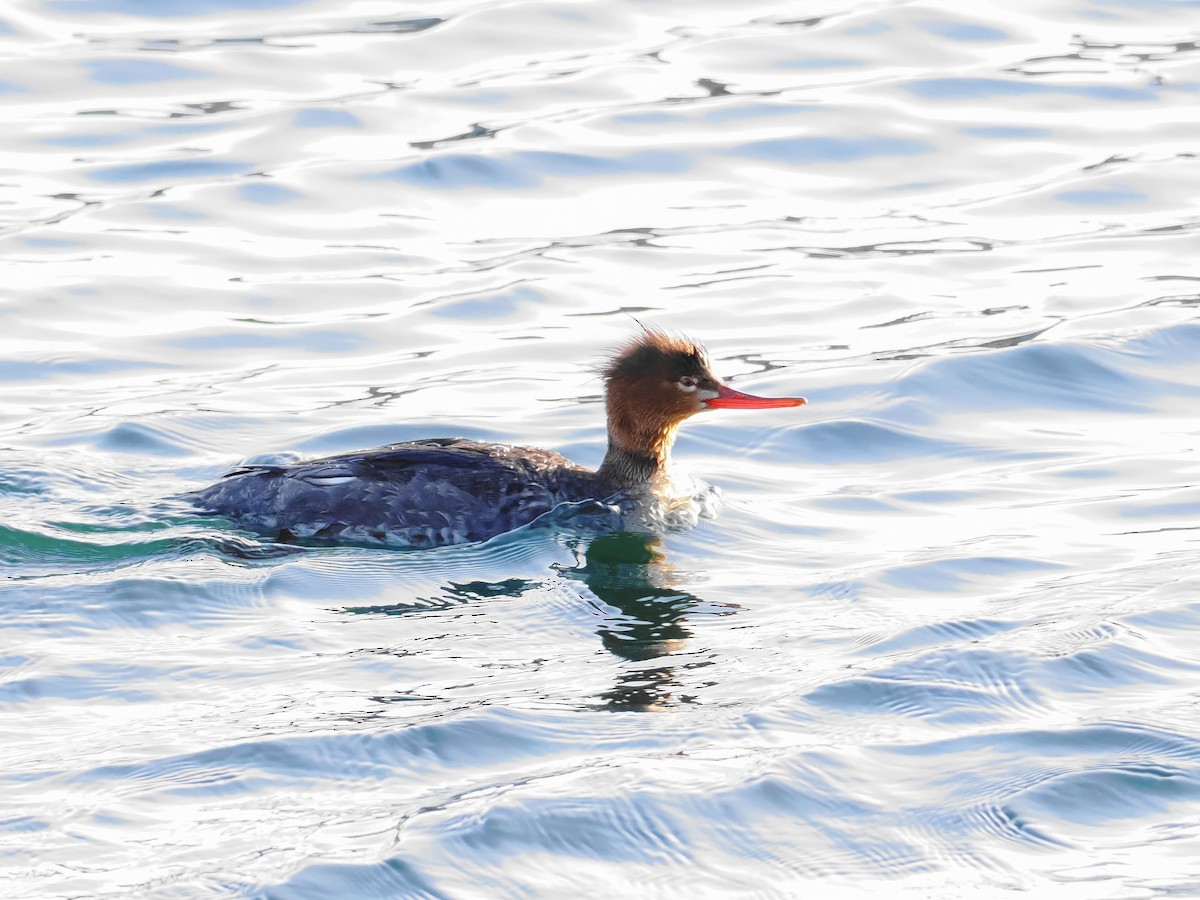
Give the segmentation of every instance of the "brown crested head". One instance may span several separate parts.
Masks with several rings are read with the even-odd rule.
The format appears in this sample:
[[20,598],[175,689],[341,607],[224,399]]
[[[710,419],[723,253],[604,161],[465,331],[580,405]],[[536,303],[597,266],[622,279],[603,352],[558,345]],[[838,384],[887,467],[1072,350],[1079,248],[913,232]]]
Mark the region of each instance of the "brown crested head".
[[655,330],[648,330],[618,350],[604,369],[610,427],[616,426],[618,432],[656,434],[667,427],[672,429],[685,419],[707,408],[702,398],[716,392],[720,381],[711,371],[707,353],[701,345],[689,339]]
[[[664,468],[679,425],[690,416],[706,410],[723,408],[752,409],[799,406],[806,402],[801,398],[763,398],[738,392],[724,384],[711,370],[707,352],[700,344],[687,338],[649,329],[616,352],[604,369],[610,450],[601,469],[608,474],[621,473],[622,481],[640,480],[647,465],[652,472]],[[634,464],[635,457],[647,462]]]

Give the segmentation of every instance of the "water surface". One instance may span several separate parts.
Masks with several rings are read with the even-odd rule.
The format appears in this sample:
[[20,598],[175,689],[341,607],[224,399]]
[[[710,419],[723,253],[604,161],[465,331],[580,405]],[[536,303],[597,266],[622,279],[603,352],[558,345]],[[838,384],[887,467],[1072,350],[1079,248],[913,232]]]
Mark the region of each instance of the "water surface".
[[[1200,882],[1200,493],[1195,409],[1200,393],[1200,272],[1196,270],[1200,8],[1193,1],[1093,0],[962,5],[939,2],[437,2],[23,0],[0,12],[0,107],[6,136],[0,210],[0,579],[3,608],[0,863],[9,897],[498,897],[751,895],[1148,897],[1190,894]],[[322,455],[424,436],[456,435],[550,446],[594,466],[605,448],[596,361],[638,330],[630,317],[704,339],[719,371],[741,390],[810,398],[805,409],[707,415],[685,428],[678,458],[726,493],[723,514],[687,532],[602,537],[546,529],[435,553],[277,547],[163,501],[260,454]]]

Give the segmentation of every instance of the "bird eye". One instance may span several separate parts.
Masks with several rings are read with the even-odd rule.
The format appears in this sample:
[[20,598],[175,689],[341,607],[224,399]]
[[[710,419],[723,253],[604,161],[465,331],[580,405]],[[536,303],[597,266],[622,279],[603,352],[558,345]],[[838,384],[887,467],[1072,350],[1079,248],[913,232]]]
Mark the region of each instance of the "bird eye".
[[698,380],[691,376],[682,376],[677,383],[684,391],[695,391],[698,384]]

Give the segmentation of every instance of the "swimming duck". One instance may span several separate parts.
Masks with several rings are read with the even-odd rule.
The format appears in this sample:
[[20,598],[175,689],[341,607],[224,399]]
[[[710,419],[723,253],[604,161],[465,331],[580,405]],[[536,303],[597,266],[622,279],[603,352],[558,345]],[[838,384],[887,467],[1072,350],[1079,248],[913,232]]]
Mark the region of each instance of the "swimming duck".
[[412,548],[426,548],[481,541],[528,524],[563,505],[597,501],[629,509],[670,489],[670,454],[679,426],[692,415],[714,409],[760,409],[801,406],[804,398],[763,398],[735,391],[713,374],[706,349],[689,339],[649,329],[615,353],[603,370],[608,430],[608,449],[600,467],[593,472],[550,450],[455,438],[430,438],[284,465],[247,465],[230,472],[215,484],[188,496],[195,507],[281,541],[305,540]]

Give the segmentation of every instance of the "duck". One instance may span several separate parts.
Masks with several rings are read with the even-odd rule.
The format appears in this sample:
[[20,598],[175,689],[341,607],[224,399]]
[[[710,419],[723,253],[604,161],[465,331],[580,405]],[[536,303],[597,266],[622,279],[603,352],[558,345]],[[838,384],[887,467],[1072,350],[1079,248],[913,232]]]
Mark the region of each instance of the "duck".
[[311,460],[275,465],[244,465],[227,473],[217,483],[186,496],[197,510],[282,543],[346,544],[412,549],[426,549],[485,541],[534,523],[563,507],[603,508],[623,515],[671,494],[674,485],[671,451],[681,424],[698,413],[724,409],[751,410],[804,406],[804,397],[763,398],[734,390],[714,374],[706,348],[690,338],[647,328],[613,354],[602,368],[607,420],[607,449],[600,467],[590,471],[552,450],[454,437],[420,439]]

